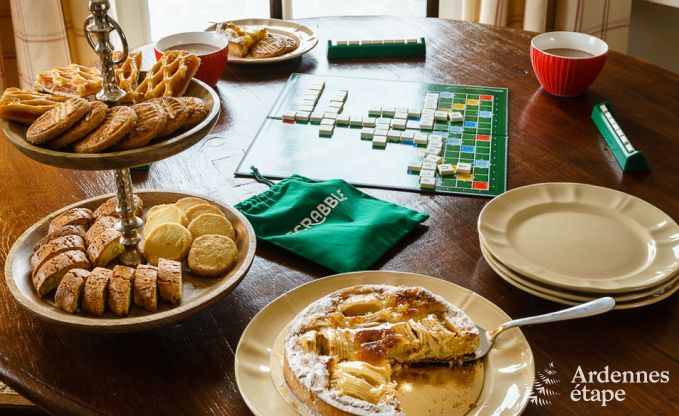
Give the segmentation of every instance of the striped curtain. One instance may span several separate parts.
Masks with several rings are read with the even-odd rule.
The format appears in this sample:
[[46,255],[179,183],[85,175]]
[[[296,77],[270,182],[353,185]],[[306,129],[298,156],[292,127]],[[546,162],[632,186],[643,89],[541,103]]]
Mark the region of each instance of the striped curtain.
[[84,18],[88,15],[87,0],[0,0],[0,90],[10,86],[20,86],[27,89],[32,85],[36,74],[41,71],[71,63],[90,64],[98,59],[87,43],[82,28]]
[[625,53],[627,52],[629,25],[632,0],[440,0],[440,16],[443,17],[521,29],[538,32],[553,31],[575,31],[591,34],[605,40],[611,49]]

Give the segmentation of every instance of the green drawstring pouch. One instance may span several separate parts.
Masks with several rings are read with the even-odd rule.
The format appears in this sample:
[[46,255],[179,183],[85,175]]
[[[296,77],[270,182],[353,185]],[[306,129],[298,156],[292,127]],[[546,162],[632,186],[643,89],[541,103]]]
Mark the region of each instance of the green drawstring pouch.
[[285,179],[276,184],[263,178],[252,168],[258,180],[271,185],[269,189],[236,205],[251,223],[258,238],[272,243],[335,271],[344,272],[363,270],[371,266],[391,248],[429,217],[428,213],[419,212],[371,197],[343,180],[336,179],[319,182],[297,175]]

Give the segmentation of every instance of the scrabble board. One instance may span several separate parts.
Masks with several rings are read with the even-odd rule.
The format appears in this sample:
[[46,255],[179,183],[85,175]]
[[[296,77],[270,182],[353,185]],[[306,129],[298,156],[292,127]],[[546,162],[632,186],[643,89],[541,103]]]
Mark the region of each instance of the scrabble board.
[[252,176],[250,167],[255,166],[264,177],[280,179],[296,174],[319,180],[341,178],[357,186],[412,190],[441,193],[466,194],[493,197],[506,191],[507,159],[507,124],[508,92],[506,88],[483,87],[292,74],[257,133],[235,172],[240,176]]

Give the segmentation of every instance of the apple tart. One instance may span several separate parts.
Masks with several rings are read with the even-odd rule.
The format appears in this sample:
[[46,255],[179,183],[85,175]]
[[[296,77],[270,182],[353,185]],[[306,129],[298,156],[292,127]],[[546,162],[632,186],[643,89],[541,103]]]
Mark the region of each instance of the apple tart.
[[343,289],[330,294],[309,305],[292,321],[285,340],[284,373],[286,381],[297,397],[314,413],[325,415],[401,415],[394,374],[410,366],[456,365],[473,356],[479,345],[479,335],[475,325],[463,311],[428,290],[418,287],[400,287],[381,285],[363,285]]

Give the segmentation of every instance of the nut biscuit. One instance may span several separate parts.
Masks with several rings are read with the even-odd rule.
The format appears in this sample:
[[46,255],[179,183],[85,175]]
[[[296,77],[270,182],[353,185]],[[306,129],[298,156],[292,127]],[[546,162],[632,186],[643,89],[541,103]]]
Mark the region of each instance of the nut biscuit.
[[286,46],[284,53],[287,53],[295,50],[298,46],[297,41],[292,38],[286,37],[284,38],[285,44],[285,48]]
[[213,234],[222,235],[228,237],[235,242],[235,233],[232,225],[223,215],[208,213],[199,216],[189,223],[188,228],[194,239],[200,236],[208,234]]
[[164,258],[160,258],[158,262],[157,273],[157,281],[160,297],[167,302],[171,304],[175,304],[180,303],[183,295],[182,271],[181,262],[170,260]]
[[83,294],[82,305],[83,311],[93,315],[100,316],[104,314],[105,309],[107,302],[107,289],[110,280],[113,274],[112,270],[101,267],[97,267],[91,271],[85,283]]
[[101,233],[95,236],[87,248],[87,256],[93,266],[98,267],[104,266],[117,258],[124,251],[124,247],[120,241],[121,233],[114,229],[108,228]]
[[61,103],[71,98],[70,97],[43,93],[30,90],[24,90],[13,87],[5,89],[0,99],[0,119],[11,120],[26,124],[30,124],[43,114],[48,111],[54,108]]
[[137,305],[150,312],[157,312],[157,270],[146,267],[138,267],[134,274],[134,285],[133,294],[134,304]]
[[[117,206],[117,197],[112,197],[102,204],[93,212],[93,216],[95,220],[102,216],[109,216],[120,217],[116,210]],[[143,201],[138,195],[134,194],[133,198],[136,209],[135,210],[135,216],[142,216],[143,212]]]
[[185,124],[184,127],[188,129],[193,127],[197,125],[205,119],[210,112],[210,108],[207,103],[203,100],[199,98],[195,97],[182,97],[178,98],[185,106],[189,113],[189,115]]
[[74,151],[78,153],[94,153],[101,152],[116,144],[127,134],[133,129],[137,120],[136,113],[130,107],[118,106],[110,109],[103,123],[81,140],[75,143],[73,146]]
[[128,315],[132,300],[132,289],[135,269],[133,268],[121,265],[117,265],[113,268],[111,278],[108,287],[108,305],[111,312],[118,316],[124,316]]
[[30,125],[26,133],[26,140],[33,144],[43,144],[48,142],[66,131],[90,111],[91,105],[88,101],[82,98],[71,98],[43,114]]
[[70,250],[57,255],[43,264],[32,277],[34,286],[41,297],[56,289],[64,275],[70,270],[76,268],[89,270],[91,267],[86,255],[81,250]]
[[157,265],[160,258],[164,258],[170,260],[181,261],[185,259],[193,241],[191,234],[188,229],[181,225],[176,223],[165,223],[157,226],[149,233],[144,242],[144,253],[149,263],[153,265]]
[[98,236],[107,229],[114,229],[118,221],[117,217],[109,216],[103,216],[98,218],[85,234],[85,243],[89,246],[96,238]]
[[159,205],[153,207],[147,212],[143,232],[144,237],[147,237],[153,229],[159,225],[166,223],[176,223],[186,227],[189,222],[184,212],[173,204],[164,204],[157,206]]
[[167,116],[167,120],[164,127],[157,137],[161,137],[169,135],[184,126],[188,119],[189,113],[184,104],[175,97],[164,97],[162,98],[153,99],[149,101],[158,104],[163,109]]
[[186,211],[186,215],[188,219],[189,223],[199,216],[203,214],[210,213],[216,214],[224,216],[224,213],[218,208],[212,205],[208,204],[202,204],[193,206]]
[[190,208],[196,205],[207,204],[209,205],[208,201],[201,198],[193,197],[186,197],[180,199],[176,201],[174,205],[175,205],[185,212]]
[[57,307],[70,314],[76,313],[80,306],[86,280],[89,276],[90,272],[83,269],[72,269],[64,275],[56,291],[54,299]]
[[86,228],[82,225],[65,225],[67,226],[60,227],[50,232],[35,244],[33,248],[34,252],[47,243],[57,238],[64,236],[72,235],[77,236],[85,238],[86,232]]
[[255,58],[267,58],[279,56],[285,53],[287,47],[285,40],[279,37],[272,36],[263,39],[256,43],[251,49],[250,54]]
[[167,122],[167,113],[155,102],[144,102],[136,104],[131,107],[135,112],[137,116],[137,123],[132,131],[115,146],[116,150],[127,150],[140,147],[145,146],[158,136],[164,128]]
[[70,250],[76,250],[85,251],[85,242],[82,237],[71,235],[63,236],[50,241],[41,247],[31,256],[30,261],[31,269],[34,273],[45,262],[57,255]]
[[236,245],[230,238],[220,235],[204,235],[195,239],[189,251],[188,258],[188,264],[190,269],[195,273],[202,276],[215,277],[219,276],[227,272],[231,268],[235,261],[238,253]]
[[49,227],[48,232],[50,233],[67,225],[81,225],[85,227],[89,227],[93,217],[92,211],[86,208],[73,208],[63,212],[51,221]]
[[98,101],[93,101],[91,105],[90,111],[67,131],[61,135],[52,140],[48,144],[51,149],[58,149],[69,145],[85,136],[101,124],[104,120],[108,111],[108,107],[105,103]]

